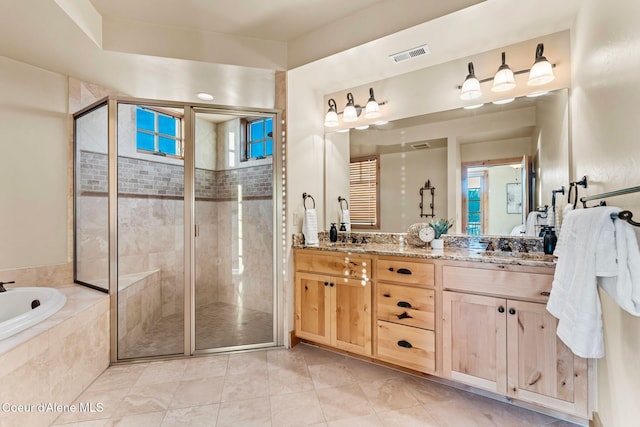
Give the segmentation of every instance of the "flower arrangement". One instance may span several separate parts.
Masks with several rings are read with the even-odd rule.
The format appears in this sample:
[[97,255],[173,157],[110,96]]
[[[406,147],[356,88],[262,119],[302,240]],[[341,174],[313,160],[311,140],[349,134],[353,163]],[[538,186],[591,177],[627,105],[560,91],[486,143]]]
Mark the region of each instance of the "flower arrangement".
[[446,234],[450,228],[455,224],[453,219],[446,220],[448,219],[440,219],[436,221],[429,223],[429,226],[433,228],[435,233],[435,239],[440,239],[441,235]]

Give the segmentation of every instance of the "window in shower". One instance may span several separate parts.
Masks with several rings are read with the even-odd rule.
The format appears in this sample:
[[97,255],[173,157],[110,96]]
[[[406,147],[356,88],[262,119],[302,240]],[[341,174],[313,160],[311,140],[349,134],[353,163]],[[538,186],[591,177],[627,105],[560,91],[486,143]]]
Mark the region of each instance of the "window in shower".
[[182,158],[183,154],[183,147],[181,134],[182,122],[181,115],[173,113],[160,111],[155,109],[138,106],[135,111],[136,121],[136,147],[138,151],[151,153],[161,155]]
[[247,160],[252,159],[261,159],[273,155],[273,118],[251,118],[246,121],[246,129],[245,133],[246,137],[246,156]]

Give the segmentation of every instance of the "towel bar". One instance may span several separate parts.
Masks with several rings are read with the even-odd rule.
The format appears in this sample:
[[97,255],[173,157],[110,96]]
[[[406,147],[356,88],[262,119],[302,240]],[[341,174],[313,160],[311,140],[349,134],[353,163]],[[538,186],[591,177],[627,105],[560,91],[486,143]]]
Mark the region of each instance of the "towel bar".
[[305,192],[302,195],[303,201],[303,205],[306,211],[307,208],[306,203],[306,199],[310,197],[313,202],[313,207],[311,208],[315,209],[315,207],[316,207],[314,198],[309,194]]

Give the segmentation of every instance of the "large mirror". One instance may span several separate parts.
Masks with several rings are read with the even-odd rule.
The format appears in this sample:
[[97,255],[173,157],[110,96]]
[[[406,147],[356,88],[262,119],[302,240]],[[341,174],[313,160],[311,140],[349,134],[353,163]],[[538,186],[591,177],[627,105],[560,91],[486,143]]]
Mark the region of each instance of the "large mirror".
[[[475,109],[457,109],[401,119],[360,130],[352,129],[345,133],[332,132],[325,135],[326,145],[325,224],[340,223],[342,212],[338,197],[345,197],[350,203],[353,229],[368,229],[383,232],[405,232],[411,224],[441,218],[455,218],[455,227],[449,233],[508,235],[524,226],[527,215],[531,210],[551,205],[551,191],[569,182],[568,89],[561,89],[536,97],[521,97],[510,103],[501,105],[488,104]],[[371,221],[354,218],[354,210],[362,205],[349,191],[349,181],[364,175],[361,170],[375,170],[377,175],[363,178],[363,185],[378,194],[378,206],[370,206]],[[361,167],[372,162],[374,167]]]

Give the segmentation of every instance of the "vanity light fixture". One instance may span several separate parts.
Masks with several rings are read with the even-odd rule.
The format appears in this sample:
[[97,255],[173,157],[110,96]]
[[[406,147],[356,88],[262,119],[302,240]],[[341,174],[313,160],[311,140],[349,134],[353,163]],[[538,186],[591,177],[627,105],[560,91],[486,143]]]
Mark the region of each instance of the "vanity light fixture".
[[537,91],[530,93],[526,95],[526,97],[531,98],[542,96],[550,92],[548,91]]
[[462,107],[465,109],[471,110],[472,109],[476,109],[481,107],[484,106],[484,103],[479,103],[481,104],[478,104],[466,106]]
[[365,130],[369,128],[369,125],[368,124],[364,124],[366,125],[356,126],[355,129],[360,130]]
[[515,87],[515,82],[514,73],[506,63],[506,56],[505,52],[502,52],[502,63],[498,69],[494,77],[493,81],[493,85],[491,89],[494,92],[501,92],[509,90]]
[[369,88],[370,97],[365,108],[365,113],[364,118],[371,119],[379,117],[381,114],[379,105],[375,99],[374,94],[373,88]]
[[539,43],[536,48],[535,61],[530,71],[528,83],[529,86],[539,86],[551,82],[555,77],[553,73],[553,67],[543,55],[544,47],[543,43]]
[[502,92],[510,90],[516,86],[515,81],[515,75],[529,73],[528,86],[539,86],[551,82],[555,77],[553,71],[555,65],[550,63],[543,55],[544,47],[543,43],[539,43],[536,48],[535,61],[531,69],[512,71],[506,63],[506,53],[502,51],[502,62],[494,76],[479,80],[475,75],[473,63],[469,61],[468,66],[469,72],[462,85],[457,87],[460,89],[460,99],[465,100],[472,100],[482,95],[480,84],[485,82],[494,81],[491,90],[494,92]]
[[328,102],[329,108],[328,112],[327,112],[325,117],[324,126],[329,127],[337,127],[339,124],[337,110],[337,106],[335,101],[332,97]]
[[461,88],[460,98],[463,100],[471,100],[477,98],[481,96],[480,82],[475,76],[473,63],[469,61],[468,66],[468,74]]
[[357,121],[363,111],[364,112],[363,117],[368,120],[377,118],[381,116],[380,106],[386,104],[386,101],[378,103],[375,98],[374,92],[373,88],[369,88],[369,92],[370,96],[365,107],[355,103],[355,102],[352,92],[347,93],[347,103],[343,112],[337,112],[337,105],[334,99],[332,98],[328,100],[329,109],[325,116],[324,126],[329,127],[335,127],[339,126],[339,115],[343,115],[342,119],[344,123],[352,123]]
[[358,113],[357,113],[353,96],[350,91],[347,95],[347,103],[344,110],[343,115],[343,121],[346,123],[355,122],[358,118]]

